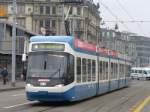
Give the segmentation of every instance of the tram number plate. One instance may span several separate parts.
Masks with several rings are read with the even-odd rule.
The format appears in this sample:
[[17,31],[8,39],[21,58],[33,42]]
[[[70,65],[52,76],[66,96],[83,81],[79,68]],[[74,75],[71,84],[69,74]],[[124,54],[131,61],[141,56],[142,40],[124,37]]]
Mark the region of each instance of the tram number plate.
[[40,82],[41,87],[42,86],[46,86],[46,83],[44,82]]

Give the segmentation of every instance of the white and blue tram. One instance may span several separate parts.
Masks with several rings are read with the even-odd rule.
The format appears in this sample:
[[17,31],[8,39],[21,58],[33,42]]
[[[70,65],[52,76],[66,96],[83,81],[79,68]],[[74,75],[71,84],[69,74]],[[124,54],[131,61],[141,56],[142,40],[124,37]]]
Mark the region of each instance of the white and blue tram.
[[77,101],[89,98],[98,95],[106,93],[115,90],[125,87],[129,85],[130,79],[128,73],[130,66],[130,61],[119,57],[115,52],[109,53],[93,45],[89,44],[85,42],[85,43],[71,36],[33,36],[30,40],[28,59],[28,67],[27,76],[26,91],[27,99],[31,101],[37,100],[38,101]]

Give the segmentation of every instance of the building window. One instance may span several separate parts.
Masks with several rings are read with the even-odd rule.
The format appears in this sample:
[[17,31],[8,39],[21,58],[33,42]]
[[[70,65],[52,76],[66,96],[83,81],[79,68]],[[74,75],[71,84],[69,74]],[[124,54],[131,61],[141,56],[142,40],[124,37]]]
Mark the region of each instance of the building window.
[[46,14],[50,14],[50,7],[48,6],[46,6]]
[[22,26],[20,27],[25,27],[25,18],[17,18],[17,25]]
[[73,13],[73,8],[71,6],[70,10],[69,15],[72,15]]
[[44,7],[42,6],[40,6],[40,14],[44,14]]
[[40,27],[44,27],[43,20],[41,20],[39,21]]
[[52,28],[56,28],[56,20],[52,20]]
[[25,12],[25,5],[23,5],[21,4],[20,6],[20,3],[17,7],[17,13],[22,14],[26,13]]
[[81,8],[79,7],[77,7],[77,15],[81,15]]
[[56,7],[54,5],[52,8],[52,14],[56,14]]
[[46,28],[50,28],[50,20],[45,20],[45,26]]

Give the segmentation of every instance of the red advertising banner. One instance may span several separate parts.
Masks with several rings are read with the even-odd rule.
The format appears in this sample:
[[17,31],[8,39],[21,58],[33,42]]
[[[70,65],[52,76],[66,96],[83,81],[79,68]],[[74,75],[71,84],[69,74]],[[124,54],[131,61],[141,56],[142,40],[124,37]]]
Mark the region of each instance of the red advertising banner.
[[75,48],[79,48],[85,50],[92,51],[96,52],[96,45],[91,44],[87,42],[84,42],[78,39],[75,39]]
[[[79,48],[83,50],[92,51],[96,52],[96,47],[97,49],[96,45],[91,44],[87,42],[84,42],[76,38],[75,37],[75,41],[74,45],[75,43],[75,48]],[[98,52],[102,54],[103,55],[109,56],[118,57],[119,53],[115,51],[112,51],[108,49],[104,48],[98,48]]]
[[99,52],[104,55],[111,56],[118,57],[118,52],[114,51],[110,51],[109,49],[103,48],[99,48],[98,51]]

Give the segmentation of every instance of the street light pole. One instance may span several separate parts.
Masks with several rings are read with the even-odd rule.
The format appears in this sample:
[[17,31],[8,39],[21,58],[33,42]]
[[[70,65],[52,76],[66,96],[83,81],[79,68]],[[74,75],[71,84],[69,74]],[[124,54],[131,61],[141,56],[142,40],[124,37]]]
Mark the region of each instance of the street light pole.
[[16,67],[16,6],[17,8],[16,0],[13,0],[13,23],[12,36],[12,79],[11,77],[12,81],[11,79],[12,83],[12,86],[15,86],[15,81]]

